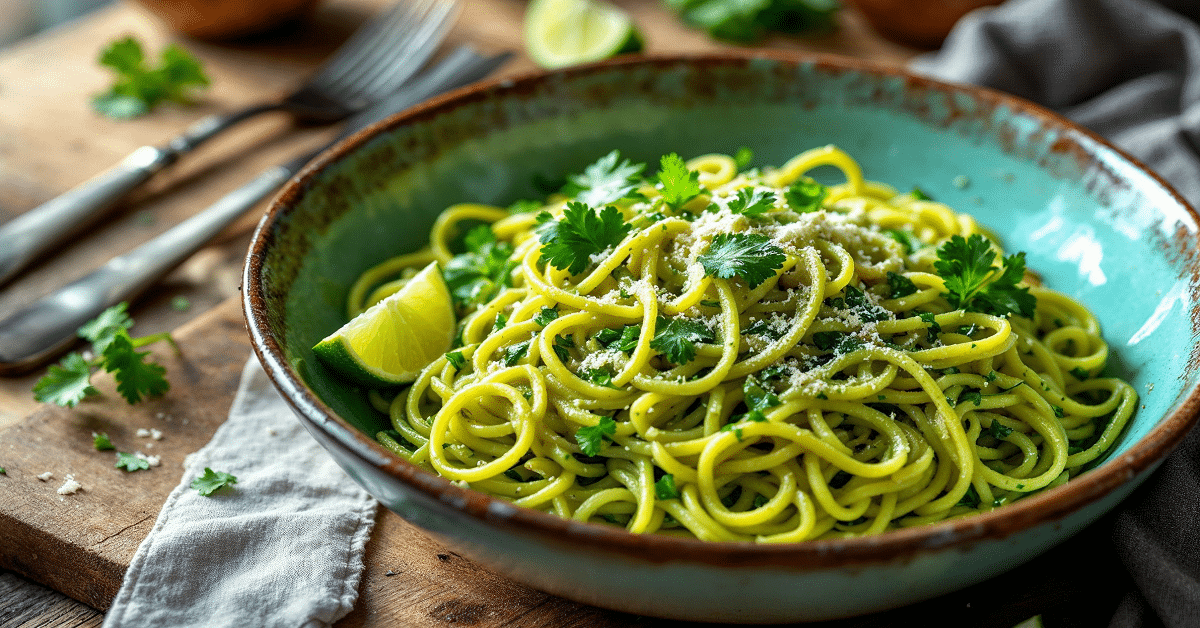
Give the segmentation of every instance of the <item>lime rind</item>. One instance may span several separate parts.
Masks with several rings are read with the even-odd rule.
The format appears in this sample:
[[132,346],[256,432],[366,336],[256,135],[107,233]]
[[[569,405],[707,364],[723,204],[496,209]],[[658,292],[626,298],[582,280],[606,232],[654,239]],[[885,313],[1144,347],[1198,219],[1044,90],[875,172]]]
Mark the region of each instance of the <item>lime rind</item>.
[[600,60],[619,54],[641,50],[643,41],[628,14],[618,8],[600,0],[533,0],[525,16],[524,33],[527,51],[536,63],[545,68],[552,69]]

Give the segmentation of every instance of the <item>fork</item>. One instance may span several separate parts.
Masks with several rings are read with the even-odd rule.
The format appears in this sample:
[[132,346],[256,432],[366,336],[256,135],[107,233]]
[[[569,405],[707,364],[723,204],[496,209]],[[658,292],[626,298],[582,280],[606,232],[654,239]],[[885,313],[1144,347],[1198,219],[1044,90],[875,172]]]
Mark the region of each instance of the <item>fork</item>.
[[6,283],[24,268],[99,216],[134,188],[226,129],[267,112],[285,111],[302,121],[327,124],[339,121],[390,95],[417,71],[432,55],[450,27],[458,6],[456,0],[417,0],[412,3],[402,2],[362,27],[302,85],[281,99],[251,105],[241,110],[206,117],[160,147],[146,146],[137,149],[114,167],[0,226],[0,286]]

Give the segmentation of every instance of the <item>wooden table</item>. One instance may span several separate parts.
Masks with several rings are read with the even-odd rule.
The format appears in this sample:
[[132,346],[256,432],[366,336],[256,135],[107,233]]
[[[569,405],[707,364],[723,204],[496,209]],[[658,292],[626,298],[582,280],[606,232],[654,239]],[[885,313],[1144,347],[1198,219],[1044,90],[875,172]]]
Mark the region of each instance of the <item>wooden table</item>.
[[[10,471],[0,478],[0,550],[5,556],[36,557],[22,562],[6,557],[0,575],[0,626],[98,626],[134,551],[152,524],[163,498],[179,480],[181,458],[202,446],[226,415],[241,365],[250,354],[237,301],[241,264],[257,211],[245,217],[134,305],[135,334],[174,329],[183,353],[157,352],[168,368],[173,388],[166,397],[132,409],[116,401],[109,382],[99,384],[108,394],[73,411],[37,406],[29,392],[37,375],[0,379],[0,464]],[[153,51],[178,38],[135,5],[121,4],[0,53],[0,221],[6,220],[76,184],[141,145],[158,143],[200,116],[284,92],[338,45],[363,19],[387,3],[383,0],[328,0],[299,28],[248,41],[223,44],[182,40],[204,63],[214,83],[198,106],[167,106],[137,121],[111,121],[92,114],[87,100],[106,86],[107,73],[94,62],[98,51],[109,41],[125,34],[137,34]],[[612,626],[676,625],[582,606],[532,590],[478,567],[441,548],[389,512],[382,512],[366,557],[367,567],[357,607],[339,626]],[[0,292],[0,317],[203,208],[259,170],[321,142],[329,130],[295,128],[281,115],[234,131],[162,175],[90,232]],[[1094,606],[1080,601],[1097,592],[1075,578],[1045,574],[1060,554],[1052,554],[1028,566],[963,592],[887,614],[835,623],[829,626],[906,626],[917,622],[1008,627],[1029,616],[1058,607],[1086,620]],[[525,4],[518,0],[469,0],[451,38],[489,51],[520,50],[519,27]],[[840,13],[837,33],[814,39],[774,38],[766,46],[844,54],[899,65],[916,52],[878,38],[851,8]],[[648,52],[700,51],[721,46],[681,24],[655,0],[619,0],[644,31]],[[158,427],[168,434],[155,448],[165,465],[152,473],[122,474],[90,450],[89,431],[102,427],[116,440],[146,444],[134,434],[138,427]],[[88,475],[83,493],[62,499],[53,493],[63,474],[41,485],[30,476],[68,464]],[[995,595],[1039,578],[1047,583],[1046,593],[1013,599]],[[1110,574],[1117,591],[1124,571],[1102,553],[1083,568]],[[513,75],[535,67],[520,54],[500,72]],[[1077,543],[1105,543],[1102,536]]]

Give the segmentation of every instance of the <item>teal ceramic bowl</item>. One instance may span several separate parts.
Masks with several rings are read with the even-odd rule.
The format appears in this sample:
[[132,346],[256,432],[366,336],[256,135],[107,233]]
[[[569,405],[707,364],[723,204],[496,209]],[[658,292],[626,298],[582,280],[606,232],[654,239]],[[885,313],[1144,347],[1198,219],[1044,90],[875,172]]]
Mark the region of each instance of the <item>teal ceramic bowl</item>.
[[[980,582],[1039,554],[1112,509],[1150,474],[1196,420],[1199,397],[1197,214],[1160,179],[1097,136],[1035,105],[995,92],[937,82],[848,60],[764,54],[621,60],[482,85],[425,104],[358,134],[317,160],[276,199],[256,233],[245,270],[245,311],[255,350],[272,379],[307,427],[353,478],[391,509],[459,553],[541,590],[586,603],[650,616],[732,622],[780,622],[844,617],[904,605]],[[616,147],[635,160],[652,161],[671,150],[685,156],[753,147],[758,164],[779,164],[806,148],[835,143],[858,159],[868,177],[904,189],[917,185],[997,232],[1009,251],[1022,250],[1050,287],[1080,300],[1098,315],[1114,354],[1110,368],[1136,385],[1142,403],[1117,446],[1101,465],[1067,484],[982,515],[864,538],[783,545],[711,543],[628,533],[613,527],[566,521],[456,486],[396,458],[369,436],[385,426],[358,390],[344,385],[315,362],[309,347],[343,324],[346,289],[363,270],[385,258],[423,246],[437,212],[457,201],[503,204],[538,194],[535,181],[557,179]]]

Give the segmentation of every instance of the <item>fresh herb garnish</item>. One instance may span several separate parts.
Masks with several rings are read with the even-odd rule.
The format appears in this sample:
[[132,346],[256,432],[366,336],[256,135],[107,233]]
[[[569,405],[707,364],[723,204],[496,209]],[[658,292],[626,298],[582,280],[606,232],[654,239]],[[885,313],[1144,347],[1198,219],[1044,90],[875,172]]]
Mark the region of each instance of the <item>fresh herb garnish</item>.
[[636,346],[640,337],[641,325],[623,325],[620,331],[609,328],[602,329],[595,336],[596,340],[607,349],[628,352],[632,351]]
[[914,186],[911,191],[910,194],[914,199],[926,201],[933,201],[932,197],[920,188],[916,186]]
[[1002,424],[999,420],[993,419],[987,430],[989,435],[998,440],[1002,440],[1008,436],[1013,432],[1013,428],[1008,427]]
[[113,42],[103,50],[99,58],[99,63],[113,70],[117,76],[109,91],[94,97],[92,104],[96,111],[110,118],[129,119],[146,114],[158,104],[164,101],[188,102],[193,89],[209,85],[209,81],[198,60],[178,45],[170,44],[163,50],[158,67],[149,67],[144,51],[139,41],[132,37],[126,37]]
[[123,452],[116,453],[117,460],[115,467],[129,472],[133,472],[141,470],[146,470],[150,468],[149,462],[145,459],[136,455]]
[[891,291],[890,298],[899,298],[915,294],[918,290],[915,284],[906,276],[895,273],[891,271],[886,271],[887,282]]
[[503,288],[511,285],[511,273],[520,263],[509,259],[513,253],[512,245],[507,242],[498,242],[489,225],[477,225],[464,237],[464,243],[468,248],[467,252],[453,257],[443,266],[442,273],[456,307],[461,311],[475,304],[489,301]]
[[906,254],[911,254],[915,251],[924,247],[923,243],[919,241],[913,233],[907,230],[891,229],[883,232],[902,245]]
[[503,355],[503,361],[506,367],[515,365],[518,361],[526,356],[531,342],[530,340],[527,340],[513,345],[506,349]]
[[580,369],[577,375],[582,379],[596,385],[611,388],[617,388],[612,383],[613,372],[607,367],[599,367],[592,369]]
[[1078,380],[1082,381],[1090,378],[1090,374],[1088,371],[1077,366],[1071,369],[1069,373]]
[[759,319],[754,321],[740,332],[742,334],[759,335],[767,337],[773,340],[777,340],[783,336],[783,333],[773,328],[773,321],[766,319]]
[[974,485],[968,485],[967,491],[956,505],[959,506],[965,506],[971,508],[978,508],[981,502],[981,499]]
[[605,438],[614,435],[616,431],[616,422],[610,417],[601,417],[597,425],[582,427],[575,433],[575,439],[583,453],[588,456],[596,456],[600,452]]
[[813,332],[813,342],[816,347],[820,349],[826,351],[832,350],[835,354],[843,354],[850,353],[862,347],[863,345],[862,341],[858,338],[845,332],[835,331]]
[[657,499],[661,500],[674,499],[682,496],[676,485],[675,480],[672,474],[665,474],[655,482],[655,494]]
[[1036,300],[1027,288],[1019,288],[1016,284],[1023,279],[1025,267],[1023,252],[1002,258],[1000,273],[993,265],[996,255],[989,242],[980,234],[972,234],[968,240],[955,235],[937,250],[938,258],[934,263],[935,269],[944,280],[947,292],[943,294],[954,308],[996,315],[1018,314],[1032,319]]
[[942,329],[939,323],[937,322],[934,314],[929,312],[922,312],[917,314],[921,320],[927,324],[927,332],[928,340],[932,342],[937,339],[938,334],[941,333]]
[[574,348],[575,344],[573,338],[560,335],[556,335],[553,344],[553,350],[561,362],[567,362],[570,358],[569,349]]
[[820,210],[824,201],[828,194],[828,188],[809,177],[801,177],[789,187],[785,194],[785,199],[789,207],[796,213],[807,213]]
[[657,322],[655,335],[650,343],[650,347],[663,354],[666,359],[675,365],[682,365],[691,361],[695,355],[695,342],[712,343],[715,339],[713,332],[701,322],[682,318],[667,319],[663,317],[659,317]]
[[673,209],[678,209],[687,202],[698,195],[701,190],[698,178],[699,173],[688,169],[684,160],[674,153],[661,157],[661,169],[658,175],[658,179],[661,185],[661,192],[664,202]]
[[78,334],[92,343],[92,358],[86,359],[79,353],[68,354],[58,365],[51,366],[45,375],[35,383],[33,390],[36,401],[68,407],[73,407],[89,395],[98,394],[90,382],[90,377],[99,368],[113,374],[117,384],[117,391],[128,403],[134,404],[146,397],[159,395],[170,389],[165,377],[165,367],[146,360],[149,352],[138,352],[138,348],[160,341],[166,341],[175,346],[174,340],[165,332],[132,339],[128,332],[134,321],[126,314],[127,304],[123,302],[109,308],[80,328]]
[[632,228],[616,207],[608,206],[598,212],[582,202],[572,202],[567,204],[561,219],[555,221],[547,211],[538,215],[537,233],[542,244],[541,255],[552,267],[568,270],[572,275],[581,273],[588,265],[592,256],[620,243]]
[[742,278],[750,288],[754,288],[774,275],[787,259],[783,251],[765,235],[740,233],[720,233],[715,236],[707,251],[697,258],[708,275],[728,279],[736,276]]
[[966,402],[970,402],[977,406],[979,406],[982,402],[982,394],[979,389],[971,387],[965,387],[960,393],[955,405],[959,405]]
[[731,213],[744,215],[748,217],[757,217],[775,208],[776,198],[774,192],[763,188],[740,188],[737,192],[735,197],[729,201],[728,208]]
[[534,318],[534,322],[543,327],[559,317],[559,312],[556,308],[542,307],[538,314]]
[[111,441],[110,437],[105,433],[93,433],[93,446],[96,451],[114,450],[115,448]]
[[506,326],[508,321],[508,317],[502,313],[497,313],[493,325],[493,331],[497,331],[502,329]]
[[457,371],[462,369],[466,363],[465,357],[461,351],[455,351],[444,354],[445,356],[452,367]]
[[577,201],[593,208],[599,208],[625,197],[635,190],[641,181],[641,174],[646,164],[635,164],[626,159],[622,159],[619,150],[614,150],[585,168],[583,173],[569,176],[567,185],[561,190],[563,194],[570,197],[575,197]]
[[210,496],[216,491],[225,487],[232,487],[232,485],[237,483],[237,479],[234,475],[224,472],[215,472],[210,468],[206,467],[203,474],[192,481],[190,487],[196,490],[201,496]]

